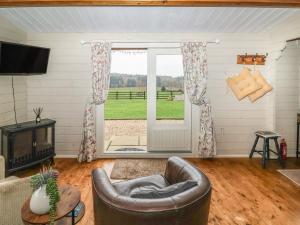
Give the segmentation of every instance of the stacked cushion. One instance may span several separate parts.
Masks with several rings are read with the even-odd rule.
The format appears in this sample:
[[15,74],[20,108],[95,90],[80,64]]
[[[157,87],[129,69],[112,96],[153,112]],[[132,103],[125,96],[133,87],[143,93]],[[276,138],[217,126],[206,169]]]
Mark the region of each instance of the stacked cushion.
[[248,96],[248,97],[252,103],[253,102],[260,98],[273,89],[271,85],[267,83],[267,82],[258,70],[255,71],[254,75],[251,75],[250,69],[245,67],[244,67],[240,74],[238,76],[234,76],[230,77],[226,80],[228,85],[231,89],[237,98],[238,100],[242,100],[244,98]]
[[249,98],[251,102],[255,102],[255,101],[263,96],[267,93],[271,91],[273,88],[265,79],[260,72],[261,71],[256,70],[253,75],[253,77],[256,83],[258,83],[262,88],[251,94],[247,97]]
[[260,85],[256,82],[255,81],[253,77],[251,76],[250,71],[248,68],[244,67],[240,74],[237,76],[230,77],[227,79],[227,83],[229,87],[230,87],[237,98],[239,100],[241,100],[246,97],[250,94],[255,92],[260,89],[261,89],[261,85]]

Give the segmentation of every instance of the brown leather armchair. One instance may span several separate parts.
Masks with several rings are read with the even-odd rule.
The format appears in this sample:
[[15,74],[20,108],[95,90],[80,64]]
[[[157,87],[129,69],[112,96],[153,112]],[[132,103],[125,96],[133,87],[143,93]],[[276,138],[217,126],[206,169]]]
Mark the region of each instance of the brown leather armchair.
[[[157,175],[139,178],[127,181],[123,181],[112,185],[103,169],[95,169],[92,173],[92,183],[94,210],[95,225],[206,225],[208,221],[211,195],[211,185],[206,175],[186,161],[178,157],[172,157],[168,159],[165,176]],[[187,180],[194,180],[198,182],[198,185],[186,191],[171,197],[154,199],[147,199],[131,198],[129,195],[130,191],[137,187],[141,187],[150,183],[162,188],[175,183],[181,182]]]

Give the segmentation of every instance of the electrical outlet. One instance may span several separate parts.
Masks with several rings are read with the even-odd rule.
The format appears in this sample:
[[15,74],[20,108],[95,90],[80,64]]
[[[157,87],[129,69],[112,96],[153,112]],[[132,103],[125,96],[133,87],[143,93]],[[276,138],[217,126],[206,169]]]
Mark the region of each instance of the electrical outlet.
[[224,130],[226,129],[222,128],[221,129],[221,136],[224,136]]

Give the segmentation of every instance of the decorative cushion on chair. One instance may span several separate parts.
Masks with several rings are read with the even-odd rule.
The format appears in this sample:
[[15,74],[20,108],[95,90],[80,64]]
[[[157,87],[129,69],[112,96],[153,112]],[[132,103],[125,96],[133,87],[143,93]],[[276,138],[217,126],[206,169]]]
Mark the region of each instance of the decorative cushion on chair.
[[251,75],[250,73],[250,69],[244,67],[240,74],[237,76],[230,77],[227,79],[227,83],[237,98],[239,100],[240,100],[253,93],[261,89],[261,85],[258,84]]
[[160,189],[169,186],[169,184],[165,178],[161,175],[150,175],[152,176],[141,177],[133,179],[114,183],[113,185],[117,192],[122,195],[126,196],[130,196],[130,195],[132,191],[133,190],[139,187],[152,186]]
[[271,91],[273,88],[265,79],[262,75],[259,70],[256,70],[253,75],[252,77],[254,78],[255,82],[262,86],[262,88],[251,94],[247,97],[249,98],[251,102],[255,102],[255,101],[263,96],[267,93]]
[[181,193],[193,187],[197,186],[197,181],[189,180],[187,180],[187,181],[174,184],[163,188],[159,188],[155,186],[143,186],[132,190],[130,194],[130,197],[135,198],[150,199],[165,198],[173,196]]

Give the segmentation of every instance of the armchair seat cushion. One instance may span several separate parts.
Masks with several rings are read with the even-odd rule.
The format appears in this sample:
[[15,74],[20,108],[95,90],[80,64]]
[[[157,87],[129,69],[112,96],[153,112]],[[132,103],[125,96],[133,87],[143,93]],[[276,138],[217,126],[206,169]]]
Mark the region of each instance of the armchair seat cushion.
[[161,189],[166,187],[170,185],[162,175],[153,175],[151,176],[143,177],[130,180],[126,181],[123,181],[116,183],[113,184],[114,187],[119,194],[125,196],[130,196],[132,191],[135,190],[139,189],[139,188],[149,186]]

